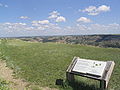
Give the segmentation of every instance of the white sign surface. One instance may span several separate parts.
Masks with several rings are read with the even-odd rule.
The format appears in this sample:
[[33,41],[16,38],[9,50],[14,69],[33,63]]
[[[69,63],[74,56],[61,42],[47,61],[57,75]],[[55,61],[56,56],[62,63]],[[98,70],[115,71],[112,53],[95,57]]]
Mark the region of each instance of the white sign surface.
[[74,66],[72,71],[83,73],[85,73],[86,75],[86,73],[99,76],[102,76],[103,73],[106,65],[106,62],[100,61],[90,60],[82,59],[78,58],[76,63],[75,66]]

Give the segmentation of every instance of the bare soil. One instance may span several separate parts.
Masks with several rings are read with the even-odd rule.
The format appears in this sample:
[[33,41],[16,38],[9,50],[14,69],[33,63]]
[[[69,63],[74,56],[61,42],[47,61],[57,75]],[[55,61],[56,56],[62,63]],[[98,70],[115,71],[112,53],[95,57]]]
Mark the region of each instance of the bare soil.
[[21,79],[15,79],[13,76],[13,70],[7,67],[5,61],[1,60],[0,61],[0,77],[6,80],[6,81],[10,82],[10,88],[14,90],[23,90],[27,87],[25,86],[29,86],[27,85],[30,84]]
[[[9,86],[11,90],[27,90],[25,89],[29,90],[33,90],[29,87],[35,86],[30,84],[30,83],[24,81],[26,80],[18,79],[19,78],[15,79],[13,75],[13,70],[7,67],[6,62],[4,60],[0,60],[0,78],[2,78],[7,81],[10,82],[10,86]],[[41,87],[37,86],[39,90],[58,90],[54,88],[54,89],[47,87]]]

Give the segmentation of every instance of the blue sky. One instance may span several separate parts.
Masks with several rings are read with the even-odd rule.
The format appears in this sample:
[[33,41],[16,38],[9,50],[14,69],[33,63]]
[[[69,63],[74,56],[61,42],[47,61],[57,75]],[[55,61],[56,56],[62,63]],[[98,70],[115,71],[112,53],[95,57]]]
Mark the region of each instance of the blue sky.
[[58,35],[68,35],[97,34],[120,34],[120,11],[119,13],[120,4],[119,6],[120,0],[0,0],[0,37],[5,37],[24,36],[29,36]]

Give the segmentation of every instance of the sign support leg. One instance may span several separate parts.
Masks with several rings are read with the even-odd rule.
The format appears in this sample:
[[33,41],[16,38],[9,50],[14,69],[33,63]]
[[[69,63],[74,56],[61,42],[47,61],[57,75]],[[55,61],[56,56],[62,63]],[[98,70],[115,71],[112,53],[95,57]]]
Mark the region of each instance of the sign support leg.
[[101,80],[100,83],[100,88],[101,90],[105,90],[106,88],[106,81],[105,80]]
[[70,82],[74,82],[75,81],[74,74],[72,74],[68,72],[66,74],[67,81]]

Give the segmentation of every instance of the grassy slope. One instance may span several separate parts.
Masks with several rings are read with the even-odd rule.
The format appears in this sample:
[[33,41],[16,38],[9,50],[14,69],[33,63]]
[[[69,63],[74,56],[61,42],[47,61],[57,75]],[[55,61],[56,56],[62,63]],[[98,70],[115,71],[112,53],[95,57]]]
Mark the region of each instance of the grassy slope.
[[[8,65],[12,67],[16,71],[16,75],[25,79],[31,82],[33,82],[42,86],[57,87],[55,84],[55,80],[60,78],[65,80],[65,73],[66,69],[74,56],[78,56],[82,58],[90,59],[103,60],[107,61],[108,60],[114,60],[116,64],[113,74],[110,81],[109,88],[115,89],[116,90],[120,88],[120,81],[119,83],[120,77],[120,49],[104,48],[93,47],[87,46],[73,45],[65,44],[47,43],[35,43],[25,42],[17,40],[9,40],[7,47],[7,48],[4,49],[5,53],[3,54],[5,55],[4,57],[8,63]],[[87,81],[88,84],[90,84],[89,82],[93,81],[92,80],[83,78],[80,78],[84,81],[82,82]],[[70,90],[72,88],[68,86],[65,90],[68,89]]]

